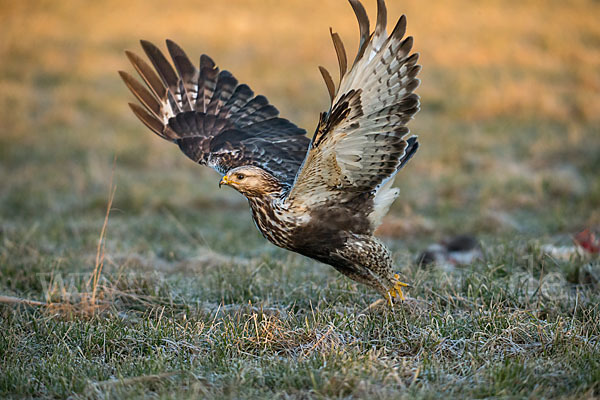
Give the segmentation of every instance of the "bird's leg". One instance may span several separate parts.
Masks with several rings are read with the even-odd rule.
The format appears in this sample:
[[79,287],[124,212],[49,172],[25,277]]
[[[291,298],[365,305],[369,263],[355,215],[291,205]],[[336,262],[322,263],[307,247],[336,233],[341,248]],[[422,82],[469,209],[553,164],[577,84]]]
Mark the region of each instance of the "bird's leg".
[[409,287],[411,286],[406,283],[402,282],[399,280],[399,275],[395,273],[393,282],[394,286],[393,285],[392,289],[388,290],[387,296],[386,296],[389,304],[392,306],[393,302],[392,298],[396,298],[398,295],[398,297],[401,301],[405,301],[405,297],[402,290],[403,287]]

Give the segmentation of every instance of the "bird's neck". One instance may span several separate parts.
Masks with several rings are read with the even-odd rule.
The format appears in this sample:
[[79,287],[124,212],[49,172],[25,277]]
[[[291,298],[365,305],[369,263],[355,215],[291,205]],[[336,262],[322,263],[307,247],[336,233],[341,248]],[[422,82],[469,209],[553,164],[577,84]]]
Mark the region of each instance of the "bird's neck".
[[294,217],[286,208],[283,199],[284,193],[279,193],[272,195],[267,195],[260,197],[247,197],[252,211],[253,219],[257,227],[264,237],[279,247],[289,248],[289,241],[288,237],[289,229],[286,228],[298,222],[293,221]]
[[261,196],[248,196],[247,198],[253,214],[254,219],[266,217],[267,218],[277,218],[277,214],[282,211],[283,207],[283,193],[274,192],[274,193],[265,194]]

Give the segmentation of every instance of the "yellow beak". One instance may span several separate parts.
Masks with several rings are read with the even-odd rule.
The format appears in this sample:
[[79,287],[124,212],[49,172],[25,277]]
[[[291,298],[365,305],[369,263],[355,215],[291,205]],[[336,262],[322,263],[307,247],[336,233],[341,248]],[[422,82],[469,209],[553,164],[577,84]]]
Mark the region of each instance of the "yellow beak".
[[219,187],[220,189],[222,185],[229,185],[230,181],[229,181],[227,176],[223,176],[223,177],[219,183]]

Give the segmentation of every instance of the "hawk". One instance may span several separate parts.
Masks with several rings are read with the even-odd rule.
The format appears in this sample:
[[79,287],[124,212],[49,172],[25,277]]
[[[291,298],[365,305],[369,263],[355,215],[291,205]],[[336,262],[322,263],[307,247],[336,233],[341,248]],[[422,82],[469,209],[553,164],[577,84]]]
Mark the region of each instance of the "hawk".
[[240,83],[229,71],[219,69],[210,57],[202,54],[197,68],[181,48],[171,40],[166,41],[172,65],[157,46],[142,40],[141,45],[151,64],[132,52],[125,52],[144,83],[120,70],[120,75],[142,106],[130,102],[131,110],[148,128],[161,137],[178,145],[182,152],[197,163],[212,167],[223,176],[219,184],[231,186],[247,198],[256,225],[265,238],[278,246],[332,266],[338,271],[352,279],[373,288],[392,303],[394,299],[405,299],[401,288],[406,286],[394,272],[390,251],[373,234],[400,191],[392,186],[396,175],[419,149],[416,136],[409,136],[407,124],[419,109],[419,98],[414,92],[420,82],[416,77],[421,67],[417,64],[418,53],[411,54],[413,40],[411,36],[405,38],[406,18],[402,15],[391,32],[387,33],[387,13],[384,0],[377,0],[377,22],[372,33],[366,11],[359,0],[349,0],[358,21],[360,40],[357,53],[350,67],[340,35],[330,30],[339,65],[340,80],[337,88],[326,68],[319,67],[331,99],[330,110],[322,113],[312,139],[307,138],[305,131],[279,115],[278,111],[264,96],[255,94],[248,85]]

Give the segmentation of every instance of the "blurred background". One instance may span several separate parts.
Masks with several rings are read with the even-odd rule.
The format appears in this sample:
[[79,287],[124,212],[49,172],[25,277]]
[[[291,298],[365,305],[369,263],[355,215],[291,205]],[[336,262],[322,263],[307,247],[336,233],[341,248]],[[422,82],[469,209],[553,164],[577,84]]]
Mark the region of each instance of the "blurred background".
[[[81,395],[92,398],[171,397],[230,398],[298,397],[417,398],[552,397],[591,398],[598,394],[600,367],[598,354],[600,265],[597,257],[600,248],[587,230],[575,247],[572,236],[585,229],[600,230],[600,1],[588,0],[387,0],[390,25],[404,12],[422,64],[421,110],[409,125],[423,146],[395,181],[402,191],[378,233],[393,251],[398,270],[413,286],[407,293],[413,299],[400,309],[365,310],[380,296],[325,266],[269,244],[254,227],[245,199],[231,188],[218,189],[219,175],[196,165],[171,144],[151,133],[132,113],[126,103],[135,101],[116,71],[134,72],[123,51],[127,49],[143,54],[138,39],[148,39],[165,48],[164,38],[174,39],[194,61],[204,52],[278,107],[282,115],[313,134],[319,113],[329,107],[329,96],[316,66],[325,65],[336,78],[338,67],[328,27],[340,32],[352,60],[358,41],[358,27],[351,7],[343,0],[146,0],[114,1],[0,0],[0,371],[0,397],[66,398]],[[414,262],[420,253],[425,258],[455,257],[430,268]],[[111,183],[117,186],[106,230],[102,235]],[[422,253],[429,245],[454,237],[444,248]],[[449,254],[466,243],[474,250],[469,254]],[[376,0],[363,0],[374,21]]]
[[[176,40],[194,61],[204,52],[279,108],[282,115],[313,133],[319,112],[328,109],[328,96],[316,65],[323,65],[336,73],[337,65],[328,30],[330,26],[341,34],[349,54],[354,54],[358,40],[358,28],[351,7],[343,0],[229,1],[18,1],[0,0],[0,195],[1,235],[12,242],[34,237],[36,253],[71,260],[93,249],[104,214],[114,157],[117,190],[108,231],[113,251],[160,252],[167,212],[190,229],[200,231],[211,246],[236,253],[223,243],[233,239],[238,228],[258,246],[268,246],[254,229],[243,198],[231,190],[217,190],[218,176],[211,170],[195,166],[173,146],[152,134],[131,113],[126,103],[135,100],[116,74],[119,69],[134,73],[123,52],[126,48],[142,54],[138,39],[149,39],[164,48],[164,38]],[[600,225],[600,2],[589,0],[558,1],[512,0],[423,2],[414,0],[388,1],[390,25],[403,13],[408,16],[408,34],[415,36],[415,50],[420,52],[422,109],[410,126],[419,137],[423,147],[396,181],[402,192],[380,232],[385,237],[411,243],[466,232],[497,237],[557,237]],[[375,17],[375,1],[364,2],[372,21]],[[194,251],[190,242],[181,255]]]

